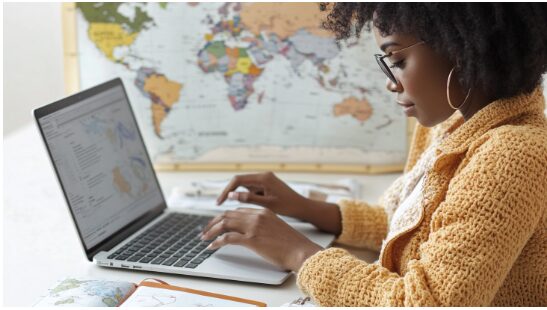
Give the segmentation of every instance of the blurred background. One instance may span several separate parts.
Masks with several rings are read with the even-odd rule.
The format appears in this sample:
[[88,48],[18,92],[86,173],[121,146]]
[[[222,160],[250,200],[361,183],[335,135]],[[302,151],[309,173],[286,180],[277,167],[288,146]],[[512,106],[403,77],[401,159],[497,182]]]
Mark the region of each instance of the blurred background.
[[61,3],[4,3],[3,20],[3,35],[4,95],[4,136],[8,135],[32,122],[31,110],[37,107],[51,102],[64,96],[62,23],[61,16]]

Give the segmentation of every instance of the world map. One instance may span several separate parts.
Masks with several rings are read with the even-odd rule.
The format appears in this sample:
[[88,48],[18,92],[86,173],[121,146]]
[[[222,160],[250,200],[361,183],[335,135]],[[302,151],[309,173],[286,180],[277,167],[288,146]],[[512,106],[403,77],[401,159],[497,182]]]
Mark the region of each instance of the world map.
[[76,3],[79,84],[82,90],[114,77],[122,77],[148,148],[155,163],[289,162],[390,165],[403,163],[407,152],[406,119],[391,95],[385,89],[385,77],[376,64],[373,55],[378,51],[370,34],[364,32],[361,39],[337,43],[332,33],[321,28],[320,23],[324,15],[315,3]]
[[98,280],[78,279],[69,277],[60,281],[56,286],[49,290],[48,294],[41,299],[35,306],[42,307],[55,307],[59,306],[78,307],[113,307],[118,306],[127,295],[135,289],[135,284],[128,282]]

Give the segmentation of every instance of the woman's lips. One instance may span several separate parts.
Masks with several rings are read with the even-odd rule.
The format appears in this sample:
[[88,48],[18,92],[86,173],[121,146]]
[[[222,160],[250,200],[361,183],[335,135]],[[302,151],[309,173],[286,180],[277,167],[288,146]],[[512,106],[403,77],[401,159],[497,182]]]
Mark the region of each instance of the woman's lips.
[[407,116],[410,116],[414,114],[415,110],[415,104],[402,101],[396,100],[397,103],[401,106],[402,106],[404,111]]

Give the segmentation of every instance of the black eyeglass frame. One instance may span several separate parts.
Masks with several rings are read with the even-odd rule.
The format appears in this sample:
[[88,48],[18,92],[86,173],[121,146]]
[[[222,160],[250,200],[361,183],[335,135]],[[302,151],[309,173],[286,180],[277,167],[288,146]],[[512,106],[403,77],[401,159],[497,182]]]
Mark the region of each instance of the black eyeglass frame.
[[384,58],[386,58],[390,57],[395,54],[401,52],[410,48],[419,45],[427,43],[424,41],[420,41],[395,51],[392,51],[388,53],[383,55],[381,54],[376,54],[374,55],[377,62],[381,69],[393,83],[398,84],[398,82],[394,75],[391,71],[388,65],[385,63]]

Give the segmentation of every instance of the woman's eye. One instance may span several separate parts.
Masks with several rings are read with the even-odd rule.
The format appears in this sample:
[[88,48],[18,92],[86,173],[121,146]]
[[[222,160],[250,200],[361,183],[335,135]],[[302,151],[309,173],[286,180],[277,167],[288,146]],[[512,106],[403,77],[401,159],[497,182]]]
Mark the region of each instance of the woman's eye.
[[389,67],[392,68],[397,68],[401,69],[404,68],[404,60],[399,61],[395,62]]

